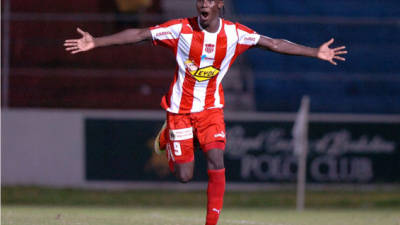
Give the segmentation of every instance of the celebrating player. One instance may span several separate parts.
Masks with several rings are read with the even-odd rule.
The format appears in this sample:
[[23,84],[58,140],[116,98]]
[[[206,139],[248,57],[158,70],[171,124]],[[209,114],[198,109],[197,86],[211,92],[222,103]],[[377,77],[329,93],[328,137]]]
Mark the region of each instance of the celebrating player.
[[221,82],[230,67],[237,57],[249,48],[256,47],[284,54],[314,57],[337,65],[336,60],[346,60],[339,55],[347,54],[345,46],[334,48],[328,47],[334,42],[333,38],[318,48],[313,48],[300,45],[281,39],[275,39],[261,35],[241,24],[231,22],[221,18],[221,11],[224,6],[224,0],[196,0],[197,17],[172,20],[160,25],[143,29],[128,29],[113,35],[94,38],[88,33],[78,28],[77,30],[83,38],[65,41],[66,50],[74,54],[98,47],[120,44],[135,43],[147,40],[152,40],[153,44],[163,46],[173,51],[176,57],[177,66],[173,81],[167,94],[162,98],[161,105],[166,111],[166,122],[157,137],[155,146],[157,153],[165,150],[171,170],[181,182],[189,182],[193,176],[194,162],[194,138],[198,142],[207,159],[207,166],[209,179],[207,193],[208,200],[207,207],[206,225],[216,225],[222,208],[225,188],[225,170],[223,156],[226,142],[224,118],[223,114],[224,98]]

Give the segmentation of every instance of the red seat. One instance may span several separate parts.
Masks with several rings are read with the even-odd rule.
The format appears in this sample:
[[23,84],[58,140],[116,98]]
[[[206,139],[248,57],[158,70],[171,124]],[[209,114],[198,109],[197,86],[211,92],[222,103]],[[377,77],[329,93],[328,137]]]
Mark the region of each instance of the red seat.
[[58,108],[81,108],[104,109],[160,109],[159,103],[162,96],[167,90],[172,79],[172,75],[168,78],[166,75],[156,78],[159,74],[152,72],[136,74],[121,73],[117,73],[112,70],[105,72],[99,75],[97,71],[83,70],[11,70],[9,93],[9,103],[11,107],[35,107]]
[[39,1],[35,0],[10,0],[11,6],[11,12],[30,12],[53,13],[57,12],[62,13],[77,13],[110,12],[116,12],[116,6],[114,1],[92,0],[71,0],[65,1],[43,0]]
[[58,67],[85,68],[89,67],[94,68],[116,68],[127,69],[132,68],[155,69],[169,69],[175,66],[174,56],[167,50],[160,47],[152,47],[150,43],[145,44],[116,46],[96,49],[92,51],[74,55],[72,55],[65,51],[63,44],[65,39],[73,39],[81,37],[76,31],[77,26],[89,31],[95,36],[99,36],[116,32],[112,24],[93,22],[80,23],[72,22],[43,22],[13,22],[10,27],[11,35],[11,67]]
[[[76,31],[77,26],[89,32],[94,36],[101,36],[118,32],[131,25],[127,23],[90,21],[83,20],[71,21],[49,20],[29,20],[25,21],[17,20],[11,21],[10,28],[10,56],[9,103],[11,107],[81,108],[132,109],[160,109],[159,104],[161,96],[166,92],[173,77],[173,72],[175,65],[174,56],[168,50],[158,47],[152,47],[150,43],[134,45],[112,46],[74,55],[66,52],[63,44],[65,39],[74,39],[82,37]],[[24,15],[51,16],[53,12],[55,16],[70,15],[83,15],[101,13],[110,13],[118,11],[114,1],[92,0],[74,0],[64,1],[44,0],[39,2],[32,0],[10,0],[12,13],[29,13]]]

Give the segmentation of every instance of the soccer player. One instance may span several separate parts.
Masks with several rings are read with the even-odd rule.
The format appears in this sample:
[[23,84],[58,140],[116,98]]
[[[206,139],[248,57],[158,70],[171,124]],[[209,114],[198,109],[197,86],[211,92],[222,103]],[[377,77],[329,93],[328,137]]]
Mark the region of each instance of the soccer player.
[[216,225],[222,208],[225,188],[225,170],[223,157],[226,139],[224,118],[223,114],[224,98],[221,81],[236,58],[247,49],[255,47],[283,54],[295,55],[312,57],[327,61],[336,66],[336,60],[346,60],[340,55],[347,54],[345,46],[334,48],[328,47],[335,41],[332,39],[317,48],[307,47],[281,39],[275,39],[261,35],[241,24],[230,22],[220,17],[224,6],[224,0],[196,0],[197,16],[192,18],[175,19],[154,27],[139,29],[128,29],[110,36],[94,37],[78,28],[77,31],[83,36],[79,39],[65,40],[66,50],[74,54],[90,50],[94,48],[119,44],[135,43],[147,40],[151,40],[153,44],[163,46],[173,51],[176,58],[177,65],[173,81],[167,94],[162,98],[161,105],[166,111],[166,123],[157,137],[156,148],[158,152],[165,150],[171,170],[181,182],[186,183],[192,179],[194,166],[194,138],[198,142],[207,159],[207,166],[209,179],[207,193],[208,200],[207,205],[206,225]]

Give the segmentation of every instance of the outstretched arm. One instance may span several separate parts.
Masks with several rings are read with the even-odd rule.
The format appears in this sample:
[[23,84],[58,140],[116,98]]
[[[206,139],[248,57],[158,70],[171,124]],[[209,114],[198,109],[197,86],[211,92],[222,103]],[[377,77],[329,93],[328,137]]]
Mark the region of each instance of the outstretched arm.
[[76,30],[83,36],[79,39],[73,39],[65,40],[64,45],[66,47],[66,51],[70,51],[73,55],[79,52],[88,51],[94,48],[99,47],[122,44],[132,43],[136,43],[147,40],[151,40],[151,34],[150,30],[146,28],[142,29],[128,29],[118,33],[112,35],[100,37],[95,38],[87,32],[83,31],[79,28]]
[[327,42],[323,44],[318,48],[313,48],[293,43],[289,41],[281,39],[273,39],[262,35],[257,45],[257,47],[268,50],[283,54],[304,56],[313,57],[328,61],[335,66],[338,63],[333,60],[338,60],[345,61],[345,58],[338,55],[348,54],[345,46],[338,47],[333,49],[328,46],[335,42],[333,38]]

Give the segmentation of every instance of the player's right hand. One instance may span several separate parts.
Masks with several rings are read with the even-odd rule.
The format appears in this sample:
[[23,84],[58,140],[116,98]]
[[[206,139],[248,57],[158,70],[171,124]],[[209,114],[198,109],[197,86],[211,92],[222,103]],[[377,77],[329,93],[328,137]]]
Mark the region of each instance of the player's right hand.
[[77,28],[77,32],[81,34],[82,36],[82,38],[78,39],[73,39],[65,40],[64,45],[66,47],[65,50],[70,52],[71,54],[75,54],[81,52],[90,50],[94,48],[95,47],[94,38],[87,32],[85,32],[79,28]]

